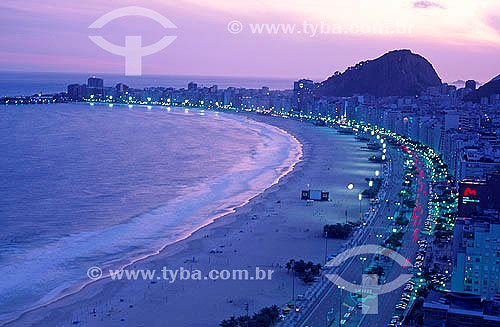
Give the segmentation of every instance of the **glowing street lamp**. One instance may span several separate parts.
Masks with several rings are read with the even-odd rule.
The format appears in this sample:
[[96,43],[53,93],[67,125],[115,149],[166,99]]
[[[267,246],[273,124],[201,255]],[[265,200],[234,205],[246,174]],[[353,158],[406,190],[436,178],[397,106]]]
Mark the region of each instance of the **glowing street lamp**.
[[380,171],[378,170],[377,171],[376,169],[375,174],[377,177],[380,175]]
[[369,183],[369,187],[373,187],[373,180],[370,180]]
[[342,292],[344,288],[345,290],[345,286],[341,286],[339,285],[337,286],[340,292],[339,305],[339,326],[341,326],[342,312]]
[[362,273],[364,273],[365,267],[364,268],[365,264],[365,263],[368,258],[366,257],[360,257],[360,259],[362,263]]
[[359,208],[360,222],[362,219],[362,195],[360,192],[358,195],[359,204]]
[[[351,183],[347,185],[347,189],[350,191],[354,189],[354,184]],[[346,208],[345,213],[346,225],[348,222],[348,213]]]

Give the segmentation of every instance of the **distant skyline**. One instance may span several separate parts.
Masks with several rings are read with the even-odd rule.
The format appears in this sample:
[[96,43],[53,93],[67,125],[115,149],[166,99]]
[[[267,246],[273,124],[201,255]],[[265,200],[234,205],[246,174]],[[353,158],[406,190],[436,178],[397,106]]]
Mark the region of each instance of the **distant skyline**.
[[[479,3],[461,0],[416,1],[412,0],[388,0],[384,1],[364,0],[345,1],[319,0],[312,5],[307,0],[241,1],[220,0],[216,1],[200,0],[163,1],[159,0],[127,1],[102,1],[71,2],[59,0],[35,1],[4,0],[0,5],[0,24],[1,30],[0,71],[108,73],[121,74],[124,70],[124,59],[100,49],[87,37],[96,33],[87,27],[97,19],[111,10],[127,6],[139,6],[155,10],[171,20],[178,29],[165,29],[156,22],[137,17],[121,18],[109,24],[99,33],[112,43],[123,44],[125,35],[142,35],[145,44],[155,43],[165,35],[177,35],[175,42],[159,53],[144,58],[143,73],[149,75],[186,75],[285,78],[289,79],[308,78],[319,81],[360,61],[375,58],[394,49],[409,49],[427,58],[432,64],[444,82],[471,79],[484,83],[500,74],[500,3],[495,0],[483,0]],[[358,27],[383,26],[390,29],[405,27],[406,34],[380,34],[368,32],[330,33],[311,35],[298,32],[288,34],[283,32],[258,34],[252,33],[250,24],[296,24],[297,30],[302,28],[303,24],[341,26],[344,31],[354,25]],[[230,21],[242,22],[243,30],[238,34],[231,34],[227,29]]]

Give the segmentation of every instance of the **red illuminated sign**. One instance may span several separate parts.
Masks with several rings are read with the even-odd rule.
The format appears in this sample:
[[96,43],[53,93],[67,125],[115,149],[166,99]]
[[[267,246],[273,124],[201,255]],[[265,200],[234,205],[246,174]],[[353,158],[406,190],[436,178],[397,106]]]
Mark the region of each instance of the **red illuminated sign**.
[[466,190],[464,192],[464,196],[474,195],[472,196],[476,197],[477,195],[477,191],[470,188],[466,188]]

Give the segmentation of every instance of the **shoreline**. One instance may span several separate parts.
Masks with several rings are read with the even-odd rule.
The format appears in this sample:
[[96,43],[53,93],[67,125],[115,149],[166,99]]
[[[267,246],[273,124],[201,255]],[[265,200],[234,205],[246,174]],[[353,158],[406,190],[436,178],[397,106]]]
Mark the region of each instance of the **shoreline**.
[[[296,137],[285,130],[273,125],[266,124],[245,115],[245,117],[253,122],[250,123],[262,126],[265,125],[265,128],[277,130],[280,133],[285,135],[297,144],[290,147],[290,152],[288,157],[283,163],[291,159],[293,150],[298,150],[298,154],[293,159],[293,163],[267,186],[257,193],[241,203],[227,207],[222,212],[209,217],[193,230],[187,232],[175,240],[168,241],[155,250],[142,256],[130,259],[129,262],[115,268],[112,270],[125,270],[133,265],[162,254],[163,251],[168,247],[188,239],[195,233],[209,226],[218,220],[235,213],[238,209],[247,205],[256,197],[260,196],[267,190],[280,182],[282,178],[293,172],[297,164],[303,160],[303,145]],[[43,298],[49,298],[46,302],[42,299],[31,307],[22,311],[4,314],[5,318],[0,321],[0,326],[8,326],[20,319],[25,315],[36,311],[41,308],[46,307],[71,296],[76,296],[87,287],[99,281],[109,282],[110,277],[109,272],[97,280],[88,280],[71,286],[57,292],[57,295],[51,298],[48,295]],[[232,116],[237,114],[232,113],[225,113]],[[236,115],[241,118],[241,115]]]
[[[126,267],[137,266],[142,266],[173,260],[178,261],[182,266],[182,260],[176,260],[173,258],[183,252],[188,252],[194,243],[204,242],[203,238],[209,238],[215,234],[220,234],[220,230],[232,228],[237,230],[249,224],[248,217],[254,212],[263,213],[255,208],[260,206],[268,198],[272,197],[288,186],[289,182],[299,175],[304,174],[303,169],[311,154],[313,145],[302,132],[298,137],[288,129],[283,127],[286,125],[290,128],[294,124],[296,129],[313,129],[317,131],[321,130],[305,122],[290,121],[268,117],[263,117],[256,115],[245,115],[250,119],[276,127],[293,137],[302,145],[302,160],[297,161],[269,187],[249,200],[217,218],[213,218],[208,222],[181,240],[166,245],[156,254],[132,262]],[[75,315],[73,311],[81,311],[82,307],[87,308],[91,307],[91,302],[97,303],[90,312],[95,312],[99,302],[101,303],[109,301],[112,303],[112,298],[116,296],[117,291],[127,288],[127,284],[144,284],[138,288],[150,289],[152,285],[148,285],[142,281],[125,282],[123,281],[112,281],[108,278],[87,284],[75,293],[68,295],[63,298],[24,313],[19,318],[3,325],[10,326],[15,326],[19,322],[22,326],[27,320],[34,324],[41,323],[40,326],[44,325],[44,321],[54,321],[54,313],[62,308],[62,313],[56,313],[56,321],[64,321],[68,322],[68,317],[71,316],[73,321],[81,321],[83,325],[99,325],[98,321],[93,322],[89,320],[85,321],[78,316],[85,316],[84,310],[88,315],[89,310],[83,309],[83,313]],[[279,259],[277,263],[273,261],[272,266],[275,267],[283,266],[285,262]],[[198,250],[194,252],[197,256],[207,256],[207,254]],[[103,322],[105,309],[101,307],[97,309],[102,315]],[[287,279],[281,267],[280,278]],[[112,321],[107,321],[106,325],[114,325],[113,319],[109,319]],[[257,311],[261,308],[254,304],[253,311]],[[227,234],[219,238],[227,241]],[[116,312],[111,305],[105,305],[112,308],[108,311]],[[247,219],[237,219],[241,216],[246,216]],[[192,265],[196,263],[194,254]],[[223,319],[229,318],[230,315],[221,317]],[[234,235],[230,240],[236,241]],[[230,265],[228,258],[226,266]],[[82,305],[82,301],[87,303],[87,305]],[[271,303],[281,305],[281,302]],[[200,322],[200,326],[205,324],[205,322]],[[315,227],[319,227],[316,220]],[[205,236],[200,234],[208,234],[211,236]],[[323,239],[318,239],[323,244]],[[116,321],[118,326],[121,321]],[[258,254],[255,259],[259,260]],[[96,302],[95,297],[100,299]],[[269,227],[266,223],[265,229]],[[311,231],[308,228],[303,230]],[[276,259],[276,252],[273,258]],[[149,298],[144,295],[144,299]],[[314,253],[319,252],[315,249]],[[330,243],[336,243],[334,240]],[[363,155],[367,155],[365,151]],[[290,243],[289,239],[286,243]],[[130,290],[128,293],[130,298]],[[264,214],[269,212],[264,211]]]

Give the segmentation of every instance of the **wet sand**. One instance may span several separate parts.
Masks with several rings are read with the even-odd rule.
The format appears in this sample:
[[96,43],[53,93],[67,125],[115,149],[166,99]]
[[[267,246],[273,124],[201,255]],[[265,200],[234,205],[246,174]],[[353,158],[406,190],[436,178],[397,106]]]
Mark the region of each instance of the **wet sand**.
[[[324,264],[325,240],[322,236],[323,225],[346,221],[345,210],[349,221],[359,221],[359,207],[358,194],[367,187],[365,177],[373,177],[380,165],[371,163],[366,159],[372,154],[360,149],[363,143],[356,141],[352,135],[339,135],[333,129],[316,127],[309,123],[283,119],[251,115],[253,119],[276,126],[295,136],[303,145],[303,160],[296,165],[294,170],[274,185],[242,207],[194,233],[189,238],[166,247],[160,254],[134,264],[129,269],[155,270],[159,276],[163,267],[172,270],[184,269],[201,271],[204,278],[212,270],[249,270],[249,276],[254,276],[256,268],[274,271],[271,279],[259,280],[177,280],[173,282],[166,280],[148,280],[114,281],[108,278],[91,284],[76,294],[64,298],[56,302],[27,313],[7,326],[69,326],[76,322],[80,326],[218,326],[221,320],[234,316],[244,315],[247,303],[251,313],[274,304],[281,306],[292,298],[292,274],[284,267],[291,258]],[[331,202],[316,202],[309,206],[300,198],[301,190],[316,189],[330,192]],[[329,240],[327,252],[335,252],[345,241]],[[295,279],[295,295],[303,293],[307,287],[302,281]],[[368,200],[362,200],[363,211],[369,208]],[[354,190],[346,189],[349,182],[354,184]]]

